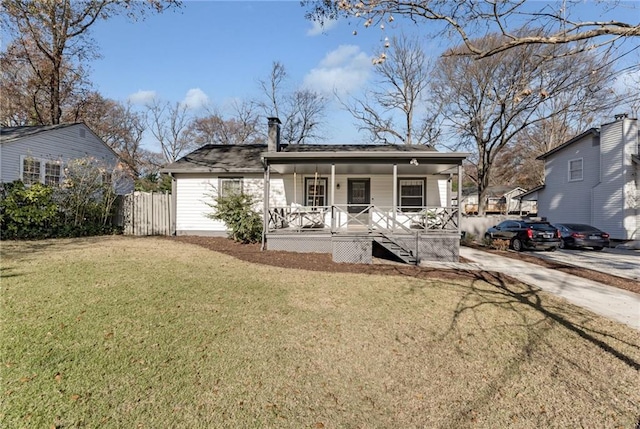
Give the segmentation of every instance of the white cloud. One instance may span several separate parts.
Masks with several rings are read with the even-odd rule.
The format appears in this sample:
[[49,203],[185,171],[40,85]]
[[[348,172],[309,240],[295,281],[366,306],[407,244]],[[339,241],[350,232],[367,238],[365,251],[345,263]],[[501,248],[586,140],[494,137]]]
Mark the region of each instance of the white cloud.
[[335,50],[327,54],[316,68],[312,69],[304,78],[303,84],[306,88],[325,93],[331,93],[335,90],[340,94],[351,92],[356,90],[365,84],[372,68],[372,58],[360,50],[359,46],[351,45],[341,45]]
[[326,32],[337,25],[338,20],[328,20],[323,23],[316,21],[311,22],[312,26],[307,31],[307,36],[316,36]]
[[140,90],[128,96],[128,101],[134,105],[145,105],[153,101],[154,98],[156,98],[156,91],[148,90]]
[[188,90],[184,98],[181,103],[186,106],[190,109],[196,110],[204,107],[209,104],[209,97],[199,88],[193,88]]

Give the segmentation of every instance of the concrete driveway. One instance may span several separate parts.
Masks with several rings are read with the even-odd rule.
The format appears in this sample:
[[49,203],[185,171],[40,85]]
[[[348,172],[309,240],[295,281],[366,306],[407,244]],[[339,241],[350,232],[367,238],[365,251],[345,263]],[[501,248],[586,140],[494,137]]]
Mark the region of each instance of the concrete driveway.
[[588,249],[562,249],[555,252],[543,252],[533,251],[527,253],[544,259],[578,267],[590,269],[622,277],[640,281],[640,251],[636,250],[627,250],[613,248],[600,251],[595,251]]
[[[573,304],[589,309],[593,312],[640,330],[640,294],[638,294],[596,282],[530,263],[500,256],[484,251],[462,246],[459,255],[474,262],[472,268],[501,272],[511,276],[522,282],[549,292],[566,299]],[[458,264],[470,266],[470,264]]]

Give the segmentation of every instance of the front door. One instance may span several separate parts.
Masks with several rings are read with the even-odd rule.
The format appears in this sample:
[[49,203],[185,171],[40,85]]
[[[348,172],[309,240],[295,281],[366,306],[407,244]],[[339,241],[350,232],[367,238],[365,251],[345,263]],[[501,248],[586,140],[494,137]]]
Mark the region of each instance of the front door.
[[351,213],[359,213],[366,209],[370,203],[370,179],[348,179],[348,190],[347,194],[348,212]]

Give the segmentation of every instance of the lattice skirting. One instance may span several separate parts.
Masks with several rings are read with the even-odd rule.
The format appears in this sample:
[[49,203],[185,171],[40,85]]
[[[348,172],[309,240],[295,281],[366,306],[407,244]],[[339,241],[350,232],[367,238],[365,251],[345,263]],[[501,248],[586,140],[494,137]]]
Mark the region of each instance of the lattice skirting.
[[[279,250],[304,253],[331,253],[335,262],[348,263],[372,263],[373,239],[368,236],[312,236],[302,234],[298,235],[267,235],[266,250]],[[458,234],[429,234],[420,236],[417,241],[415,236],[394,236],[395,240],[416,255],[416,245],[418,259],[427,261],[458,262],[460,241]]]
[[317,237],[319,236],[312,237],[300,235],[296,236],[275,236],[268,236],[267,239],[266,246],[267,250],[278,250],[302,253],[332,253],[332,247],[331,236]]
[[359,263],[368,264],[372,263],[372,250],[373,242],[371,238],[367,237],[333,237],[333,261],[343,263]]
[[459,262],[459,256],[460,239],[458,235],[446,234],[430,234],[419,237],[417,244],[415,237],[410,237],[404,238],[396,236],[396,240],[406,248],[411,250],[416,256],[416,243],[417,245],[417,256],[418,260],[448,262]]

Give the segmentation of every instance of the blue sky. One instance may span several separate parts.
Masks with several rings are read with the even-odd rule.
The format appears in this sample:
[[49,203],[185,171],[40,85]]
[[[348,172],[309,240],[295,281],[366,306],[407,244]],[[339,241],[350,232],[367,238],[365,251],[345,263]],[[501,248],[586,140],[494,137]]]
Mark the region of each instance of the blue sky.
[[[194,1],[186,0],[180,10],[149,16],[143,21],[133,22],[121,16],[97,23],[91,32],[103,57],[92,63],[92,80],[103,96],[121,101],[129,100],[142,105],[154,96],[167,101],[188,103],[196,114],[206,103],[224,112],[233,99],[255,99],[261,95],[258,80],[267,78],[273,61],[280,61],[287,69],[291,87],[303,86],[330,95],[334,88],[344,94],[356,94],[372,81],[372,60],[374,53],[382,47],[384,39],[400,32],[420,32],[430,55],[437,56],[451,41],[440,39],[427,39],[431,23],[417,26],[398,19],[384,28],[364,28],[362,22],[341,20],[322,30],[304,18],[305,10],[297,0],[285,1]],[[347,143],[364,141],[365,136],[359,134],[352,118],[334,100],[329,106],[326,131],[327,142]],[[586,2],[572,13],[582,19],[601,19],[593,14],[592,2]],[[613,13],[625,15],[624,3]]]
[[[196,109],[206,102],[224,110],[231,100],[256,98],[261,95],[258,80],[267,78],[274,60],[283,63],[290,77],[288,83],[293,87],[301,85],[330,95],[334,87],[344,93],[355,93],[371,79],[373,53],[382,47],[385,31],[369,29],[353,36],[354,26],[342,21],[322,31],[304,17],[305,10],[298,1],[252,2],[186,1],[181,10],[150,16],[142,22],[132,22],[121,17],[98,23],[92,34],[103,57],[92,64],[92,80],[103,96],[122,101],[144,102],[153,96],[172,102],[187,102]],[[333,125],[327,128],[332,142],[352,142],[361,140],[351,118],[345,112],[337,112],[337,103],[331,103],[332,112],[326,119]]]
[[[129,100],[141,106],[153,96],[172,102],[186,102],[198,113],[206,103],[224,112],[233,99],[255,99],[261,95],[258,80],[267,78],[274,60],[284,64],[289,74],[291,87],[304,86],[330,95],[334,87],[343,93],[356,94],[373,81],[372,60],[375,51],[382,47],[384,39],[400,32],[419,32],[425,43],[426,51],[435,57],[449,44],[449,40],[428,38],[432,23],[417,26],[398,19],[383,30],[376,28],[365,29],[360,21],[338,21],[321,31],[304,17],[305,10],[297,0],[283,1],[197,1],[185,0],[181,9],[147,17],[144,21],[133,22],[123,17],[117,17],[96,23],[91,33],[103,58],[92,62],[91,80],[103,96],[121,101]],[[366,136],[359,134],[352,118],[333,100],[327,117],[326,142],[333,143],[362,142]],[[593,2],[586,1],[579,9],[571,10],[575,17],[585,19],[601,19],[593,11]],[[631,12],[637,15],[638,9],[627,9],[624,2],[612,14],[624,16]],[[640,57],[637,52],[630,60],[638,64]],[[638,45],[637,38],[629,43]]]

